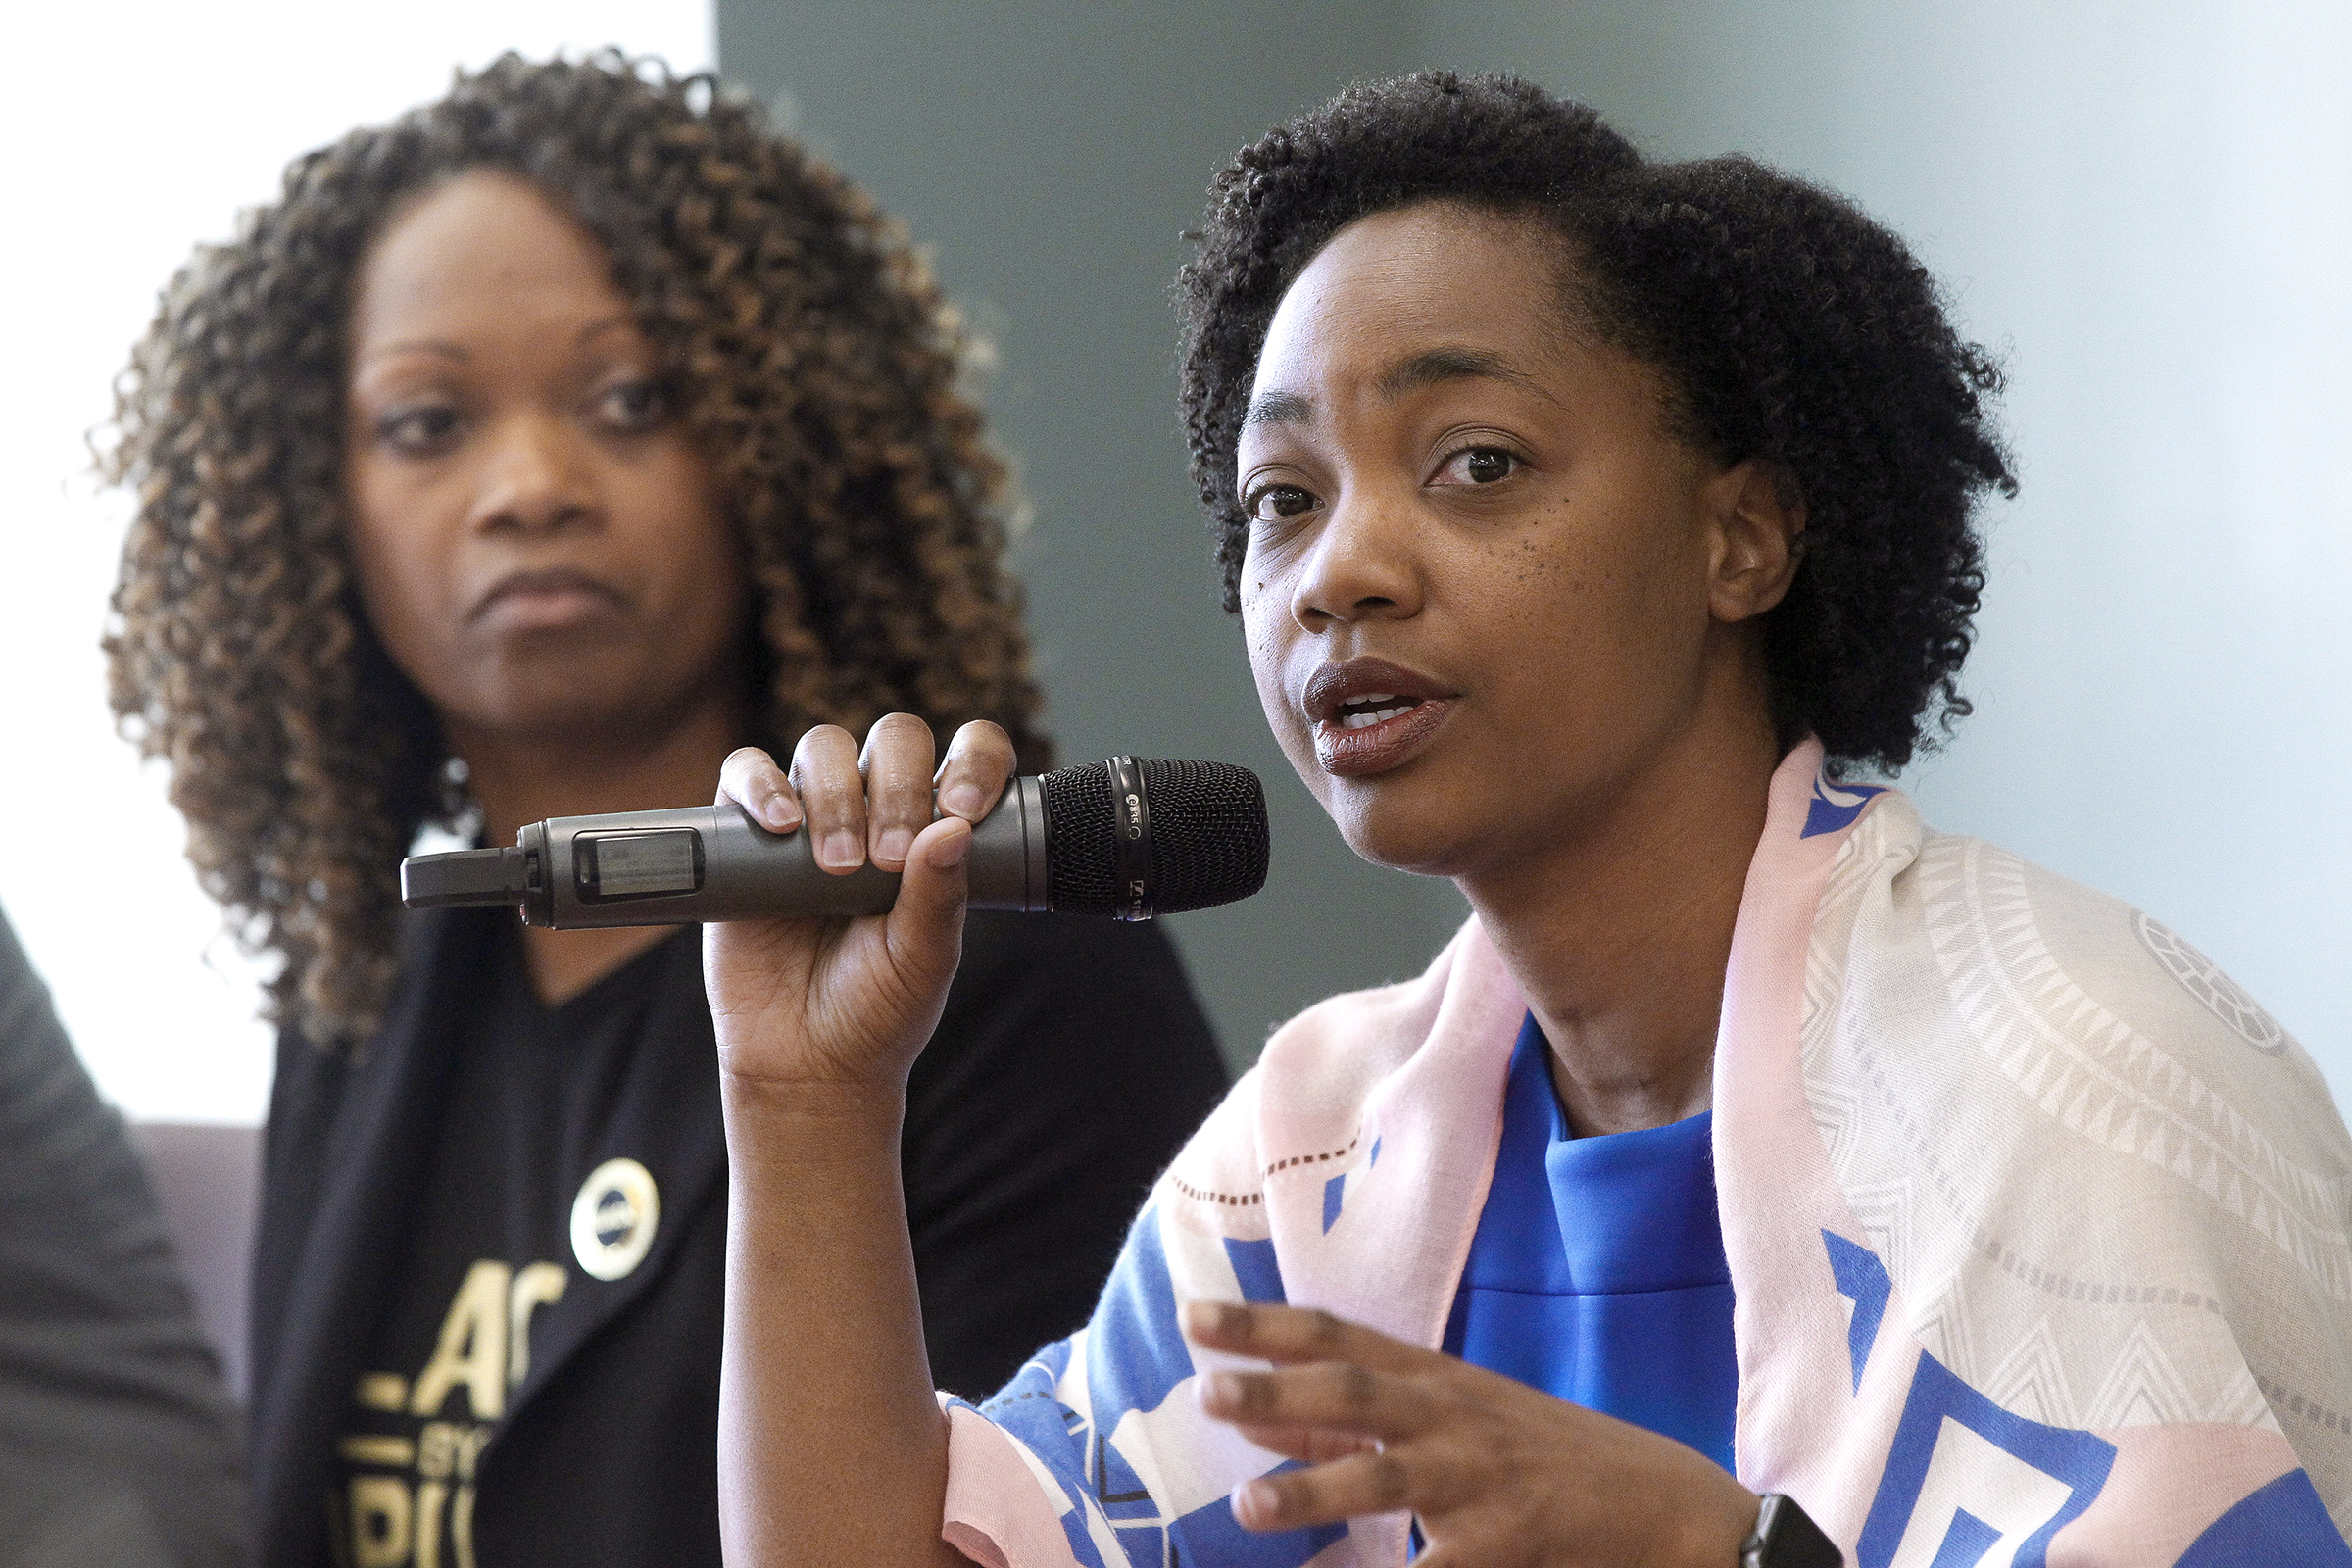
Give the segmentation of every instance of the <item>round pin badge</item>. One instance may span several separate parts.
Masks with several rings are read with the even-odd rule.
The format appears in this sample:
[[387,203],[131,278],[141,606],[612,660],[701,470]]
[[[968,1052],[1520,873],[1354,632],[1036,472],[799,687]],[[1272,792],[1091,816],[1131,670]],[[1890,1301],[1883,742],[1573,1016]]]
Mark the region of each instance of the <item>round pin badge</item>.
[[580,1188],[570,1214],[570,1238],[576,1259],[589,1276],[608,1282],[625,1277],[644,1259],[654,1241],[660,1217],[658,1189],[650,1172],[638,1161],[626,1157],[608,1160],[594,1170]]

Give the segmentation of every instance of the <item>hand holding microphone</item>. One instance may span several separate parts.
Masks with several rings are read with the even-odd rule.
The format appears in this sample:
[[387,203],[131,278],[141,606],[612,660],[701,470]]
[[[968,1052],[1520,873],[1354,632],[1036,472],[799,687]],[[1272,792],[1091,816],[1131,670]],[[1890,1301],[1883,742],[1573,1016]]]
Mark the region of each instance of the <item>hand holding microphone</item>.
[[[885,913],[897,899],[901,874],[880,862],[887,853],[903,867],[903,846],[850,855],[861,836],[850,829],[772,830],[723,791],[715,806],[548,819],[522,828],[516,846],[411,857],[402,865],[403,901],[411,908],[513,903],[527,924],[562,929],[707,922],[778,915],[846,916]],[[968,906],[987,909],[1100,914],[1130,921],[1233,902],[1258,891],[1266,871],[1267,844],[1262,793],[1254,775],[1231,764],[1120,758],[1017,780],[973,830],[967,885]],[[819,834],[836,863],[825,863]]]
[[1091,913],[1131,920],[1226,903],[1257,892],[1267,869],[1267,834],[1262,793],[1254,775],[1224,763],[1118,759],[1015,780],[1012,743],[993,722],[964,724],[935,773],[932,734],[919,718],[894,713],[875,723],[861,755],[846,730],[820,725],[800,740],[789,776],[764,752],[745,748],[727,758],[713,807],[552,819],[523,828],[515,846],[412,858],[403,864],[403,899],[411,907],[514,903],[529,923],[560,928],[706,922],[706,975],[725,1065],[762,1081],[879,1087],[903,1075],[933,1027],[958,957],[964,907]]
[[960,955],[972,826],[994,812],[1013,770],[1010,739],[992,722],[963,725],[934,776],[929,726],[907,715],[889,715],[872,726],[861,758],[847,731],[831,725],[809,730],[797,745],[790,776],[759,750],[737,751],[722,765],[717,804],[736,803],[771,832],[796,832],[827,872],[847,879],[863,863],[900,878],[892,905],[883,916],[847,921],[789,917],[706,925],[705,977],[715,1027],[730,1125],[747,1113],[771,1112],[827,1126],[836,1116],[897,1115],[908,1070],[935,1028]]

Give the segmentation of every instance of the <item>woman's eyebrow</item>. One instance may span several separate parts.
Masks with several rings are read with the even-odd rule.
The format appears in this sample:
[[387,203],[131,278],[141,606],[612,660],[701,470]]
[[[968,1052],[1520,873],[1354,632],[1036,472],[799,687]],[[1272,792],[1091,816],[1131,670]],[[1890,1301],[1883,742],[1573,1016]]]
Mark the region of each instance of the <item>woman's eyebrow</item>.
[[1250,401],[1243,421],[1245,427],[1274,423],[1311,423],[1314,416],[1313,402],[1305,395],[1277,389],[1261,393]]
[[1531,374],[1517,368],[1497,352],[1465,346],[1446,346],[1415,354],[1388,369],[1376,382],[1377,390],[1392,400],[1430,386],[1456,379],[1473,378],[1497,379],[1551,401],[1558,401]]
[[616,315],[595,320],[581,327],[575,336],[575,344],[584,347],[594,339],[616,330],[634,331],[637,324],[632,317],[625,315]]
[[416,353],[427,354],[457,362],[464,362],[471,358],[463,344],[441,339],[405,339],[377,345],[364,345],[356,359],[362,364],[404,354]]
[[[1458,379],[1478,378],[1499,380],[1556,404],[1557,398],[1533,375],[1496,352],[1466,346],[1446,346],[1415,353],[1387,369],[1374,384],[1379,394],[1392,401],[1427,387]],[[1276,423],[1311,423],[1315,415],[1312,400],[1302,394],[1276,389],[1260,393],[1250,402],[1244,418],[1245,427]]]

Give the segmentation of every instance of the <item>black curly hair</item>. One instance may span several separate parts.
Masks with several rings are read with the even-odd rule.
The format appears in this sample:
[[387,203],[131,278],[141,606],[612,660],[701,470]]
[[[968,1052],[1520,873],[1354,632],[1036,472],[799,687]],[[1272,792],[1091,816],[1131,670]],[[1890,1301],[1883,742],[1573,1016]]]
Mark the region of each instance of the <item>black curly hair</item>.
[[1441,200],[1544,224],[1562,240],[1567,301],[1576,326],[1628,351],[1665,378],[1676,433],[1723,464],[1757,459],[1774,466],[1806,508],[1801,564],[1789,591],[1764,624],[1774,717],[1786,744],[1814,733],[1836,764],[1896,771],[1927,746],[1971,707],[1957,687],[1984,579],[1975,508],[1986,489],[2012,496],[2017,485],[1985,406],[2001,384],[1996,364],[1953,331],[1933,279],[1898,239],[1839,197],[1741,158],[1651,164],[1586,107],[1512,77],[1433,72],[1356,86],[1245,148],[1212,183],[1204,232],[1176,285],[1184,328],[1182,404],[1194,476],[1214,523],[1228,610],[1235,610],[1249,525],[1235,495],[1237,444],[1259,352],[1286,288],[1337,230],[1366,215]]
[[344,528],[343,451],[346,318],[368,245],[406,205],[458,173],[492,169],[527,179],[595,236],[679,394],[681,416],[745,548],[754,598],[755,738],[780,753],[817,722],[861,729],[891,710],[915,711],[941,729],[980,716],[1004,723],[1029,770],[1051,765],[1017,586],[1004,568],[1008,485],[960,379],[967,339],[902,229],[841,175],[769,126],[758,104],[610,51],[579,62],[501,59],[390,124],[358,129],[291,164],[277,201],[246,214],[230,242],[202,248],[170,283],[122,379],[104,473],[137,492],[107,639],[113,705],[128,737],[168,762],[197,872],[246,949],[276,957],[270,1011],[320,1045],[363,1039],[378,1018],[396,971],[397,864],[423,822],[452,820],[464,807],[443,784],[449,750],[428,705],[379,645],[360,604]]

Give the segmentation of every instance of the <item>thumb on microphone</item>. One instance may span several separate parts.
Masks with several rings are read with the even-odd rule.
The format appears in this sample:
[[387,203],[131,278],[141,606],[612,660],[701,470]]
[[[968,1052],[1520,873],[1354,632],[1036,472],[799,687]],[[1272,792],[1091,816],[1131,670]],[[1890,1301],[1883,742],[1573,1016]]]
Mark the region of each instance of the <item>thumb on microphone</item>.
[[971,823],[951,814],[934,821],[919,833],[909,849],[897,899],[885,917],[884,935],[892,969],[915,996],[934,997],[933,1011],[944,1003],[946,989],[959,960],[968,885],[967,871],[972,836]]

